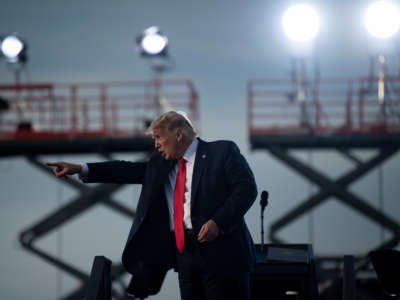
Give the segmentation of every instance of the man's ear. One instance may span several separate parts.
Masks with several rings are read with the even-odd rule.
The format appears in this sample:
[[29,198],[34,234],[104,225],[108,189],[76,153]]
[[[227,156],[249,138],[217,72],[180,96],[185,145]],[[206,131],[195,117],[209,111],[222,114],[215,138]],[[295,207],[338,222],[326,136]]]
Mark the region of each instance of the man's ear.
[[179,127],[176,132],[176,137],[178,142],[181,142],[183,139],[183,134],[181,129]]

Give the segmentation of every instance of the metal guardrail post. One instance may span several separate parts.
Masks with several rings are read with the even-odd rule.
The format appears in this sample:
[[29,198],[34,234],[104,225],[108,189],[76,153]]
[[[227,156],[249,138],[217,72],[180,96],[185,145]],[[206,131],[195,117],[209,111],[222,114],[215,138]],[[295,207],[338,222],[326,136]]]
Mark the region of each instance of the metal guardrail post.
[[356,286],[355,281],[354,260],[354,256],[350,255],[345,255],[344,257],[343,278],[343,300],[355,300],[356,298]]

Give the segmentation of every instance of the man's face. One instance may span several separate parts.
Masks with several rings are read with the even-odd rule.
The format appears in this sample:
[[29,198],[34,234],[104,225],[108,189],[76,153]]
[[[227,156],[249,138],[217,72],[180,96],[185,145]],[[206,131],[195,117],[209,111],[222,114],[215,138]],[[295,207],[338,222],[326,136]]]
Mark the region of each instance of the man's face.
[[179,153],[179,135],[171,133],[166,129],[164,128],[154,128],[153,131],[153,136],[155,144],[155,147],[167,161],[168,160],[178,159]]

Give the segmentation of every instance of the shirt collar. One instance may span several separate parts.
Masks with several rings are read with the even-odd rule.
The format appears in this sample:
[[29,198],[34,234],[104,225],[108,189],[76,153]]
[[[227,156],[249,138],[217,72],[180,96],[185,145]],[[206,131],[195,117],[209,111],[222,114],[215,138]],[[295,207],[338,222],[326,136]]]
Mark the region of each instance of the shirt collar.
[[186,161],[191,163],[194,164],[195,157],[198,146],[198,142],[199,143],[197,138],[195,138],[186,150],[183,156],[183,157]]

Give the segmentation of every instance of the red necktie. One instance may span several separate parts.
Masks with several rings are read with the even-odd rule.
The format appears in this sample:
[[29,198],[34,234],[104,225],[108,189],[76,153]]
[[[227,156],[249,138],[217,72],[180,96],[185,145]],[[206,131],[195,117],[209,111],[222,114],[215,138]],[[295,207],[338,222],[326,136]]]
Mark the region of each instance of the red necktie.
[[173,210],[174,222],[174,229],[176,240],[176,245],[179,252],[182,252],[184,244],[184,237],[183,214],[183,208],[185,187],[186,173],[186,159],[180,158],[179,165],[174,193],[174,201],[173,205],[174,211]]

